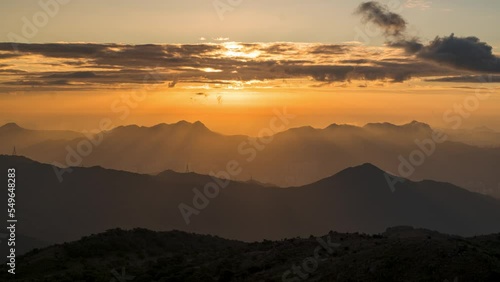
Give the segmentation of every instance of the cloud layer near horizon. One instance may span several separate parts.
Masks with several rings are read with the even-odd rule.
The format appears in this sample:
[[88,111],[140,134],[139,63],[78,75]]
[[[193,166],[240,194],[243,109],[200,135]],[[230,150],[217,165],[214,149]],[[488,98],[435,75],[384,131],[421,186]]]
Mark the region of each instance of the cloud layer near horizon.
[[[423,78],[428,79],[445,76],[474,75],[474,71],[462,71],[445,64],[440,65],[426,58],[407,54],[404,50],[384,47],[368,47],[353,43],[347,44],[268,43],[241,43],[228,42],[217,44],[199,44],[179,45],[175,44],[155,45],[87,44],[66,43],[50,44],[18,44],[15,51],[11,43],[0,43],[0,71],[3,75],[0,81],[0,89],[6,91],[13,87],[21,87],[59,89],[107,88],[125,84],[159,83],[174,87],[178,82],[229,84],[235,81],[268,80],[281,79],[306,78],[328,83],[358,80],[390,82],[401,82],[413,78]],[[425,53],[428,58],[432,55]]]

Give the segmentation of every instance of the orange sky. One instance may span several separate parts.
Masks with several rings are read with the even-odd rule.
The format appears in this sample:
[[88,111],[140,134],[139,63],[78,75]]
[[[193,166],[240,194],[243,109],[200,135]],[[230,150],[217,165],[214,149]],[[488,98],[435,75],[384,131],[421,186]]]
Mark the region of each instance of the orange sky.
[[[276,109],[281,110],[286,107],[289,113],[296,115],[289,127],[310,125],[314,127],[324,127],[333,123],[345,123],[361,125],[371,122],[405,123],[415,119],[439,127],[451,127],[442,115],[451,110],[455,113],[454,106],[464,104],[467,99],[473,99],[477,93],[491,95],[485,100],[478,99],[478,109],[464,110],[471,115],[464,120],[463,128],[487,126],[500,131],[500,120],[495,118],[500,107],[500,97],[495,84],[488,85],[489,91],[479,89],[485,85],[473,84],[464,85],[472,88],[452,88],[425,82],[411,81],[399,84],[375,84],[368,87],[359,87],[357,81],[347,85],[337,83],[321,87],[312,87],[318,83],[309,79],[288,81],[285,88],[282,81],[268,82],[266,87],[243,86],[239,89],[197,89],[201,94],[193,94],[193,88],[199,86],[180,83],[174,89],[163,86],[142,86],[125,90],[58,92],[37,93],[19,92],[0,96],[0,122],[16,122],[27,128],[53,129],[92,130],[99,128],[99,122],[103,119],[111,119],[114,126],[133,124],[149,126],[161,123],[174,123],[180,120],[194,121],[199,120],[206,124],[210,129],[226,134],[243,134],[256,135],[260,129],[267,126]],[[268,85],[278,84],[273,87]]]

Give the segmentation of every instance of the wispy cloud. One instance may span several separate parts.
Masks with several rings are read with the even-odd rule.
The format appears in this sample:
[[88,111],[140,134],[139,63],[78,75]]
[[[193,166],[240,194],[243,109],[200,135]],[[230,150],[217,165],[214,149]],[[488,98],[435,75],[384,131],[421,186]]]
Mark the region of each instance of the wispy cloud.
[[421,0],[406,0],[405,7],[408,8],[415,8],[423,10],[426,10],[431,8],[432,3],[431,1]]

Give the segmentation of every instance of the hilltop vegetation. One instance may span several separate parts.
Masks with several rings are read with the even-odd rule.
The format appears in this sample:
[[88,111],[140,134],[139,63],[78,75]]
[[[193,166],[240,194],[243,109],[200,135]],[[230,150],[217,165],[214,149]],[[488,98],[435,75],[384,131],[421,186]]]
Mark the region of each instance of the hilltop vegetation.
[[[330,233],[320,239],[312,237],[306,239],[295,238],[278,241],[265,241],[257,243],[246,243],[222,239],[217,237],[191,234],[178,231],[166,232],[155,232],[142,229],[127,231],[116,229],[83,238],[79,241],[57,245],[40,250],[34,250],[19,259],[16,277],[8,276],[3,265],[1,270],[0,281],[49,281],[53,282],[74,281],[132,281],[136,282],[177,281],[303,281],[299,275],[307,275],[308,281],[468,281],[500,282],[500,234],[470,238],[444,235],[435,232],[404,227],[397,227],[378,235]],[[318,248],[320,259],[313,259]]]

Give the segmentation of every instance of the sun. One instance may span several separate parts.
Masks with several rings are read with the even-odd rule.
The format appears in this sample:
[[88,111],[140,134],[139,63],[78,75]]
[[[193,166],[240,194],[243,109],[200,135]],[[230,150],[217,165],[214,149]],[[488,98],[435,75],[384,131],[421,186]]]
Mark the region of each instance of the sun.
[[261,52],[257,50],[252,50],[249,52],[244,51],[245,47],[236,42],[227,42],[222,45],[225,47],[226,51],[222,53],[223,56],[233,58],[239,58],[254,59],[260,56]]

